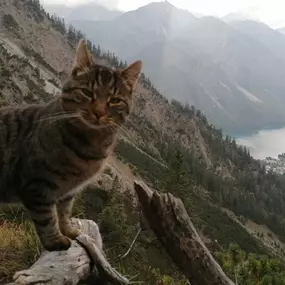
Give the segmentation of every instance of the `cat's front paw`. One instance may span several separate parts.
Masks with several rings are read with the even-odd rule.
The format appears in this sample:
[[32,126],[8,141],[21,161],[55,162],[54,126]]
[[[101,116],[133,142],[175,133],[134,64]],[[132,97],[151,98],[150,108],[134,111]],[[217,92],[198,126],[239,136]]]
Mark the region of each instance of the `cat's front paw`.
[[82,232],[78,229],[70,225],[69,226],[65,226],[65,227],[61,229],[62,234],[68,237],[73,240],[75,240],[81,233]]
[[71,239],[65,236],[62,235],[55,238],[47,240],[46,239],[43,243],[44,248],[48,251],[61,251],[69,249],[69,246],[70,248],[72,242]]

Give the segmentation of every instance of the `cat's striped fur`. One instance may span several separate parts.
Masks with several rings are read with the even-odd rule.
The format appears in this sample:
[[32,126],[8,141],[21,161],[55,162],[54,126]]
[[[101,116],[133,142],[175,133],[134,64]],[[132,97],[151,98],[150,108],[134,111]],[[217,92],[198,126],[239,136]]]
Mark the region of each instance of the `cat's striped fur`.
[[79,232],[70,225],[69,219],[71,214],[74,195],[98,173],[112,150],[118,129],[124,122],[130,111],[133,92],[140,75],[142,66],[141,61],[137,61],[121,71],[98,65],[92,59],[85,43],[82,39],[77,48],[75,63],[71,75],[63,85],[62,94],[49,103],[9,107],[0,109],[0,166],[1,170],[0,185],[0,202],[9,203],[20,202],[25,206],[33,221],[41,241],[46,250],[63,250],[70,247],[71,240],[78,236]]

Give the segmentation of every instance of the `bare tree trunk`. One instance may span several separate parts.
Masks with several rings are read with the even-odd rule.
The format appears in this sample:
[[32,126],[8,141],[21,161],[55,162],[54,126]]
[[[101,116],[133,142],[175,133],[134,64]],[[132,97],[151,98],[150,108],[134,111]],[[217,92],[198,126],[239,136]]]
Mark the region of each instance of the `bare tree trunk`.
[[220,266],[215,260],[199,236],[181,200],[175,197],[169,193],[165,194],[161,194],[148,188],[143,182],[135,181],[134,186],[136,192],[144,215],[150,227],[154,232],[161,243],[174,262],[185,276],[188,278],[192,285],[235,285],[235,283],[228,278]]

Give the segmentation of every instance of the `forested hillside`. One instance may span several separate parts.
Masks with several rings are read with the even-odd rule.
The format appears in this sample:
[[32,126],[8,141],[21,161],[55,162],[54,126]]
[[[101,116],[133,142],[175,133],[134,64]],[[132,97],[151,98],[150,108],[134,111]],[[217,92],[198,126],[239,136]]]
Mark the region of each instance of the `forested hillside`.
[[[154,86],[144,73],[136,93],[133,115],[121,132],[120,139],[115,150],[115,156],[96,185],[91,186],[78,198],[74,215],[90,218],[99,222],[106,247],[106,253],[121,272],[133,275],[140,273],[138,278],[151,284],[187,284],[183,277],[179,274],[150,231],[145,231],[132,252],[124,261],[117,257],[127,249],[139,226],[138,210],[135,205],[131,187],[132,177],[138,177],[146,181],[149,186],[161,191],[168,191],[181,198],[200,233],[209,248],[218,256],[221,263],[232,276],[238,274],[241,284],[285,284],[283,273],[283,261],[278,261],[284,254],[284,219],[285,213],[284,184],[279,177],[272,173],[267,174],[259,162],[254,160],[245,148],[238,146],[233,138],[223,135],[222,131],[209,124],[201,111],[192,106],[184,105],[176,101],[169,102]],[[1,54],[0,67],[1,105],[18,104],[48,100],[59,92],[62,81],[70,69],[73,60],[75,45],[84,36],[81,32],[65,26],[64,21],[45,12],[37,0],[21,0],[13,2],[6,0],[0,3],[1,26],[0,43]],[[16,269],[25,268],[38,256],[40,248],[32,227],[22,210],[17,207],[0,207],[0,283],[10,277]],[[102,60],[114,66],[125,66],[125,59],[119,59],[111,52],[102,50],[99,43],[93,43],[88,40],[88,45],[97,61]],[[268,230],[266,234],[257,230],[253,232],[247,228],[248,221],[264,226]],[[254,275],[239,264],[250,264],[258,274]],[[258,257],[265,254],[270,255],[272,259]],[[238,244],[239,248],[229,247],[233,243]],[[242,268],[237,274],[236,268]]]

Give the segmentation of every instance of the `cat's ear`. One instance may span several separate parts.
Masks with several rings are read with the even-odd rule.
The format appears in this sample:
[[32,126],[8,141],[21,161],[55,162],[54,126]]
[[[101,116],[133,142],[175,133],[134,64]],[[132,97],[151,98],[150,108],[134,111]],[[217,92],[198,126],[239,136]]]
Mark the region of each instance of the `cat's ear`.
[[81,72],[85,72],[94,64],[91,53],[89,51],[85,41],[81,39],[78,44],[77,46],[75,58],[72,71],[72,75],[76,75]]
[[140,60],[134,62],[124,69],[121,74],[124,79],[131,88],[134,89],[139,78],[142,70],[142,61]]

